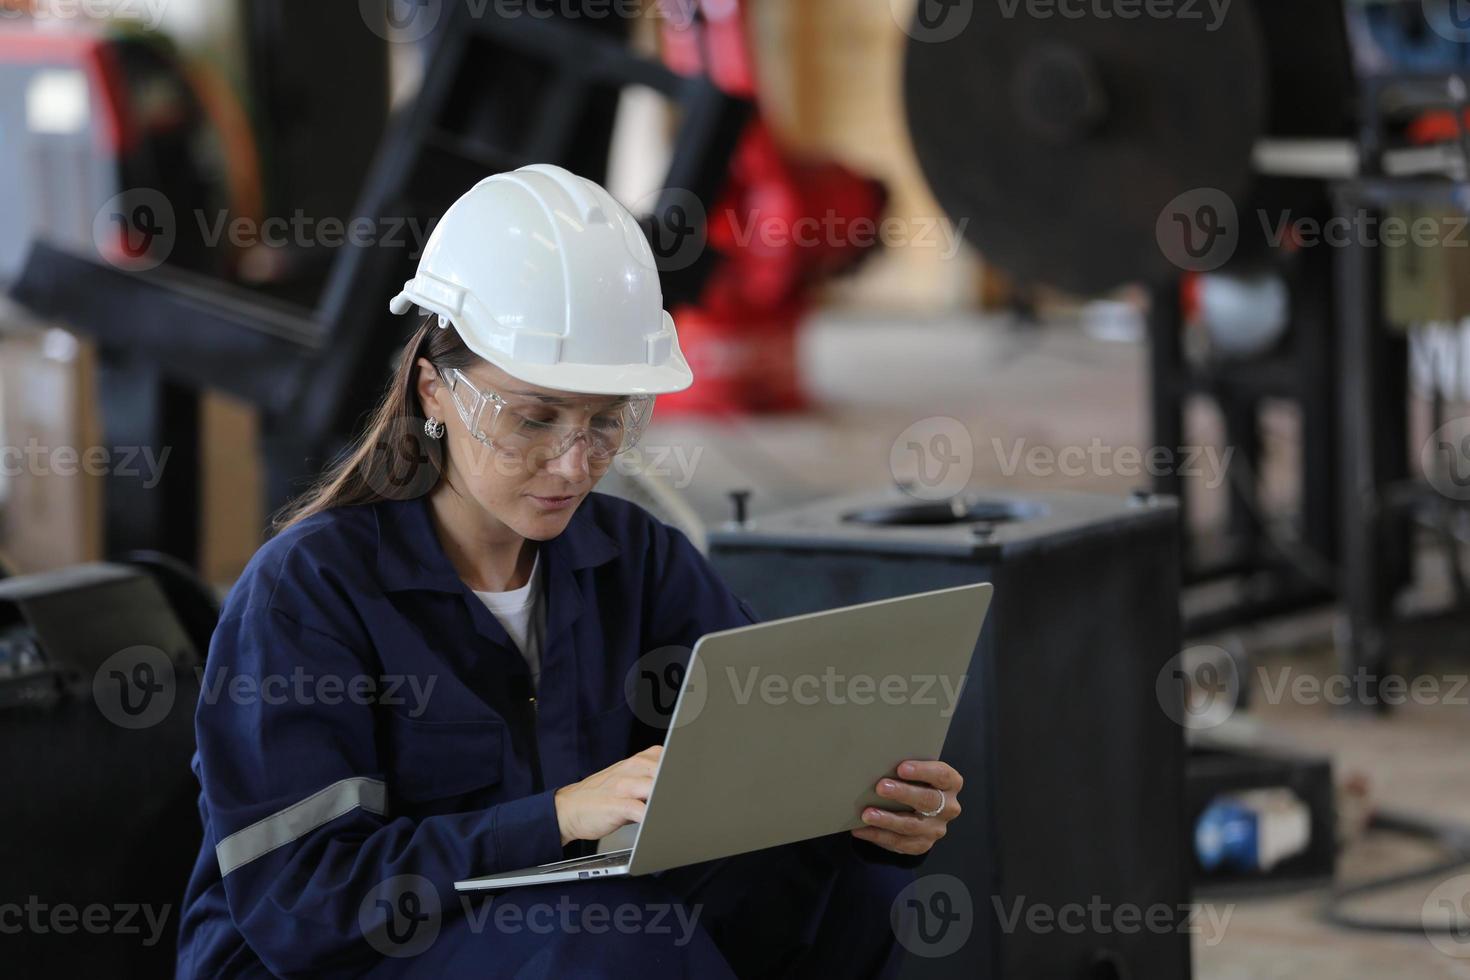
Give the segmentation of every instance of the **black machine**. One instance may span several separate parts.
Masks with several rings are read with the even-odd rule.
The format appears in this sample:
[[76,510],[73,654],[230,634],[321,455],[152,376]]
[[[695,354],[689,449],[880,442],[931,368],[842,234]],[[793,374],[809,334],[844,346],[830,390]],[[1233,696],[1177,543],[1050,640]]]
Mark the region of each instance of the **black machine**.
[[25,927],[5,939],[6,972],[14,976],[98,976],[152,978],[172,976],[181,897],[202,837],[197,808],[198,785],[189,767],[194,747],[193,714],[199,691],[198,672],[215,611],[207,593],[146,559],[139,564],[94,564],[0,581],[0,735],[7,802],[0,814],[0,897],[10,918],[24,917]]
[[[1256,209],[1288,207],[1320,216],[1331,211],[1324,182],[1262,176],[1252,161],[1258,143],[1272,137],[1345,137],[1350,133],[1351,70],[1340,0],[1299,3],[1240,2],[1215,24],[1209,18],[1007,17],[999,7],[982,5],[968,29],[948,43],[909,44],[905,75],[906,103],[917,154],[939,200],[952,215],[969,217],[965,230],[983,254],[1018,277],[1091,295],[1131,282],[1151,283],[1153,444],[1175,449],[1187,443],[1183,417],[1190,398],[1205,395],[1219,406],[1235,459],[1229,524],[1222,535],[1184,537],[1185,585],[1227,579],[1241,585],[1233,605],[1187,618],[1185,631],[1192,635],[1331,598],[1333,585],[1307,576],[1271,544],[1254,478],[1261,454],[1258,413],[1266,398],[1292,399],[1302,410],[1300,535],[1306,547],[1331,559],[1336,545],[1336,452],[1331,317],[1331,266],[1324,251],[1291,258],[1263,247],[1251,216]],[[1195,197],[1204,209],[1235,205],[1225,245],[1235,269],[1273,266],[1292,279],[1293,332],[1276,350],[1244,362],[1190,360],[1184,349],[1181,283],[1193,264],[1185,236],[1196,216]],[[952,92],[957,83],[984,115],[984,126],[952,127],[938,92]],[[1188,516],[1190,489],[1177,473],[1157,478],[1154,489],[1179,498]],[[1187,224],[1175,224],[1165,212],[1182,209]]]
[[[994,581],[994,600],[944,749],[944,758],[966,774],[963,815],[923,867],[937,915],[947,909],[950,929],[909,939],[908,977],[1004,977],[1019,980],[1117,980],[1132,977],[1187,978],[1190,974],[1189,935],[1180,927],[1189,899],[1188,843],[1184,835],[1184,732],[1167,702],[1180,690],[1158,679],[1179,649],[1177,510],[1172,502],[1144,495],[1130,500],[1084,495],[988,495],[984,500],[925,501],[891,494],[840,498],[733,526],[710,535],[710,558],[726,581],[765,617],[779,617],[972,582]],[[1088,906],[1166,908],[1171,928],[1157,931],[1035,929],[1013,924],[1014,913]]]
[[[1470,38],[1447,3],[1344,4],[1339,0],[1250,0],[1216,18],[1209,14],[1129,18],[1079,9],[1077,16],[1013,17],[1000,5],[975,5],[966,28],[945,41],[914,28],[904,71],[907,113],[918,159],[940,202],[987,258],[1021,279],[1091,295],[1131,282],[1150,287],[1151,397],[1154,445],[1172,449],[1186,443],[1185,409],[1202,398],[1218,410],[1233,457],[1226,525],[1184,535],[1187,636],[1208,634],[1273,615],[1337,600],[1345,613],[1344,670],[1382,676],[1390,655],[1413,647],[1393,610],[1393,598],[1411,579],[1414,520],[1432,525],[1453,552],[1465,535],[1450,533],[1445,500],[1408,473],[1407,332],[1388,329],[1383,308],[1384,249],[1354,233],[1343,248],[1310,241],[1295,231],[1337,219],[1372,228],[1390,209],[1409,205],[1463,212],[1467,203],[1453,168],[1430,169],[1406,154],[1395,167],[1387,164],[1415,119],[1438,110],[1449,120],[1464,110]],[[1201,353],[1185,343],[1187,287],[1213,275],[1283,282],[1285,325],[1276,339],[1242,357],[1219,346]],[[1291,405],[1300,427],[1296,506],[1286,518],[1268,508],[1259,476],[1265,448],[1261,413],[1273,403]],[[1164,474],[1153,488],[1180,499],[1186,515],[1193,492],[1180,474]],[[1463,626],[1470,592],[1453,558],[1458,609],[1447,618]],[[967,125],[955,125],[955,105],[967,106]],[[1470,153],[1463,131],[1448,144]]]

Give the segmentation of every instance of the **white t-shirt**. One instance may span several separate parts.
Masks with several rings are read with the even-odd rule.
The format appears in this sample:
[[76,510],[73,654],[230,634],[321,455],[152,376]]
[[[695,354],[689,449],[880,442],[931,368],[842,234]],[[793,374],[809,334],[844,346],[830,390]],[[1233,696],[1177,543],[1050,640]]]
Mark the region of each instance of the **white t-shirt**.
[[539,665],[541,645],[545,627],[544,607],[538,548],[527,584],[519,589],[497,592],[473,591],[501,624],[528,664],[533,684],[539,689]]

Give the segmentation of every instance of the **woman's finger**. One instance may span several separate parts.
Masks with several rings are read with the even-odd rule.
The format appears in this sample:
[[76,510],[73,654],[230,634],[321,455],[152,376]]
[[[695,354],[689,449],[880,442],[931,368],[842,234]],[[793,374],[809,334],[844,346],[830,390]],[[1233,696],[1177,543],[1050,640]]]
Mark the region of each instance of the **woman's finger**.
[[613,770],[622,775],[631,774],[641,776],[646,776],[650,778],[656,773],[657,764],[651,761],[634,757],[617,764]]
[[954,797],[930,785],[909,783],[890,779],[882,779],[877,785],[877,791],[879,795],[905,804],[917,811],[927,812],[943,807],[936,816],[951,819],[957,812],[957,805],[954,801]]
[[924,836],[933,837],[942,836],[944,832],[943,822],[911,813],[896,813],[869,806],[862,812],[862,819],[866,825],[891,831],[905,836]]
[[614,786],[614,790],[623,796],[640,800],[646,800],[651,793],[653,782],[652,777],[627,776],[620,779]]
[[897,772],[900,778],[916,782],[926,783],[951,795],[959,792],[963,785],[963,780],[959,773],[950,765],[941,761],[907,760],[899,765]]

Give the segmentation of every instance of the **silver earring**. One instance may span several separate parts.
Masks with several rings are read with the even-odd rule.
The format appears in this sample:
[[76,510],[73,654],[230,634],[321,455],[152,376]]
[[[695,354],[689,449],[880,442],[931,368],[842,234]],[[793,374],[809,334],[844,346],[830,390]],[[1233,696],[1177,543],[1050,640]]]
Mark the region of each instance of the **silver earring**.
[[429,417],[425,422],[424,427],[424,431],[427,436],[432,439],[437,440],[442,438],[445,432],[445,426],[443,422],[433,417]]

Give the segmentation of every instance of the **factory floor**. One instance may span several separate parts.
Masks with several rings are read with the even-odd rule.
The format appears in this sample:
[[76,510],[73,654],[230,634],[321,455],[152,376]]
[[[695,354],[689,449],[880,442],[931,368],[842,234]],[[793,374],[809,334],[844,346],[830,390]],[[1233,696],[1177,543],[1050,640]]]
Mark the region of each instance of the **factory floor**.
[[[645,444],[672,448],[665,474],[707,523],[729,518],[728,490],[749,489],[753,517],[829,493],[893,486],[890,451],[899,435],[917,423],[925,439],[955,419],[970,433],[974,489],[1068,489],[1123,493],[1147,483],[1120,449],[1148,446],[1145,348],[1135,341],[1107,339],[1072,322],[1022,329],[1005,320],[958,319],[900,325],[877,318],[830,315],[810,323],[801,336],[802,363],[815,407],[799,415],[716,421],[657,416]],[[1449,678],[1470,673],[1470,651],[1427,651],[1431,671],[1445,683],[1446,703],[1410,704],[1383,718],[1266,695],[1284,679],[1334,672],[1330,610],[1236,632],[1217,641],[1241,646],[1251,657],[1253,710],[1235,720],[1261,729],[1275,743],[1289,742],[1333,756],[1338,780],[1363,785],[1368,800],[1470,825],[1470,687],[1455,696]],[[1318,916],[1324,892],[1319,889],[1265,899],[1220,899],[1217,915],[1229,914],[1221,936],[1195,936],[1195,976],[1203,980],[1470,978],[1470,941],[1438,949],[1422,933],[1398,936],[1348,932],[1326,926]],[[1408,840],[1351,832],[1340,862],[1340,881],[1353,881],[1388,874],[1435,857],[1431,849]],[[1289,412],[1267,417],[1263,474],[1274,498],[1289,495],[1295,431]],[[1355,910],[1418,923],[1436,878],[1355,906]],[[1202,453],[1190,484],[1201,492],[1192,519],[1208,522],[1224,498],[1210,456]],[[1071,445],[1090,455],[1086,466],[1022,461],[1037,446],[1060,450]],[[1191,438],[1203,446],[1218,444],[1218,425],[1202,406],[1191,414]]]

